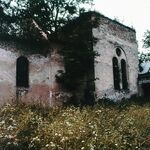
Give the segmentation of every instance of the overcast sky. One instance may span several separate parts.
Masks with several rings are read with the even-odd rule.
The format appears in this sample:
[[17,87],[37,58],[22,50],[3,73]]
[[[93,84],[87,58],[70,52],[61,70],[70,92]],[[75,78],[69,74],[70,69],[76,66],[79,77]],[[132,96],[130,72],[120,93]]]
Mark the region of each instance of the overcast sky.
[[93,8],[94,9],[98,11],[104,15],[112,19],[116,18],[119,19],[120,22],[130,27],[133,26],[135,29],[137,34],[137,38],[139,46],[139,51],[143,50],[142,46],[143,44],[142,40],[144,35],[144,33],[148,28],[150,31],[150,0],[94,0],[94,4],[95,4]]

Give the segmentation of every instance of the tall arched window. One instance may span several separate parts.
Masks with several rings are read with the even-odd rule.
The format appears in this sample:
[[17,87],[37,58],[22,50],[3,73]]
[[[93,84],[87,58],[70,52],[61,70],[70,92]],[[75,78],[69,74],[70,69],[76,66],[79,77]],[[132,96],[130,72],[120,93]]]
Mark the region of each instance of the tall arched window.
[[120,75],[118,63],[118,59],[115,57],[114,56],[112,60],[113,62],[113,70],[114,84],[114,89],[116,90],[120,90]]
[[27,87],[25,88],[29,87],[29,62],[27,58],[23,56],[21,56],[17,59],[16,68],[16,86],[19,87]]
[[114,89],[117,90],[127,90],[128,88],[128,83],[127,68],[127,58],[125,53],[122,48],[118,47],[115,50],[114,56],[113,59],[113,68],[114,84]]
[[122,79],[122,88],[125,90],[129,89],[128,88],[127,73],[126,68],[126,62],[123,58],[121,61],[121,65]]

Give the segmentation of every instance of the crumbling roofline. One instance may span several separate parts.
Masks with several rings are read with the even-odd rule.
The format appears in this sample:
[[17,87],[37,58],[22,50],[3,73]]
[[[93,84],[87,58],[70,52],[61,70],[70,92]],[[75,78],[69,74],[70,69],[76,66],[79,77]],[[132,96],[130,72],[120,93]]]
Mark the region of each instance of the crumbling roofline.
[[128,29],[134,31],[132,32],[136,32],[136,30],[121,23],[115,20],[111,19],[107,17],[102,14],[99,15],[104,18],[109,20],[110,21],[114,22],[115,23]]

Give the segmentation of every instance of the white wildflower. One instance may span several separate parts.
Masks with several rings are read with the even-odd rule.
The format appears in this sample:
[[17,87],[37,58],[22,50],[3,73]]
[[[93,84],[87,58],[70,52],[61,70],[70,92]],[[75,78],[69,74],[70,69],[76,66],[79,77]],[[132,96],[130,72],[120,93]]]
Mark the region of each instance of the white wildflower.
[[72,135],[73,133],[73,132],[69,130],[68,133],[68,134]]
[[66,122],[67,126],[71,126],[71,123],[70,122]]
[[40,141],[40,138],[37,136],[33,138],[32,141],[32,142],[35,141]]
[[52,141],[51,143],[50,141],[51,147],[55,147],[55,145]]
[[10,139],[13,139],[15,137],[11,135],[8,135],[9,140]]
[[5,123],[4,119],[3,121],[0,122],[0,125],[6,124]]
[[55,133],[55,136],[59,135],[57,134],[59,133]]
[[90,126],[93,130],[94,126],[93,125]]
[[7,130],[11,131],[12,130],[15,128],[11,125],[7,127]]
[[90,145],[90,150],[94,150],[95,145],[90,144],[89,147]]
[[46,144],[45,147],[49,147],[49,144]]
[[12,143],[8,142],[7,145],[10,145]]
[[61,140],[61,142],[64,142],[65,140],[64,136]]

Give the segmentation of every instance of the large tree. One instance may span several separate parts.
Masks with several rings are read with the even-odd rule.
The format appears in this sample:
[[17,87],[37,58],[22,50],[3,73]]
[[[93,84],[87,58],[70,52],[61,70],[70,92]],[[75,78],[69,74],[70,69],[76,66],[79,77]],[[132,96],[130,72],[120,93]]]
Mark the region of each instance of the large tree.
[[[70,90],[72,92],[81,88],[85,94],[81,97],[74,94],[74,96],[72,100],[79,99],[80,102],[84,103],[84,97],[89,100],[89,103],[93,102],[94,80],[94,58],[97,54],[92,50],[93,44],[96,40],[92,35],[91,28],[97,26],[99,21],[99,14],[91,12],[82,13],[86,11],[83,6],[88,6],[82,4],[91,4],[93,0],[15,0],[15,3],[11,0],[8,1],[0,0],[4,2],[1,5],[3,16],[14,19],[9,21],[5,21],[6,18],[1,20],[4,24],[8,24],[9,30],[9,34],[19,37],[19,39],[28,39],[27,44],[25,47],[31,43],[34,45],[34,50],[39,51],[45,55],[46,52],[40,49],[41,44],[40,31],[47,38],[51,37],[56,35],[58,40],[63,41],[63,48],[58,52],[64,56],[64,60],[65,72],[61,70],[58,71],[58,74],[56,74],[56,79],[66,90]],[[91,19],[92,13],[95,19]],[[42,42],[42,46],[47,44],[43,43]],[[36,50],[35,47],[39,47]],[[31,51],[31,47],[29,50]],[[36,44],[33,43],[36,42]]]
[[70,20],[79,15],[86,10],[85,6],[88,6],[85,4],[91,5],[93,0],[14,0],[0,0],[0,16],[1,32],[5,32],[11,34],[11,35],[20,36],[28,34],[32,28],[32,26],[30,25],[36,24],[40,30],[41,30],[47,34],[47,36],[54,32],[56,33],[58,30]]

